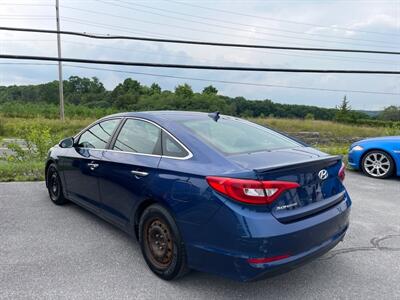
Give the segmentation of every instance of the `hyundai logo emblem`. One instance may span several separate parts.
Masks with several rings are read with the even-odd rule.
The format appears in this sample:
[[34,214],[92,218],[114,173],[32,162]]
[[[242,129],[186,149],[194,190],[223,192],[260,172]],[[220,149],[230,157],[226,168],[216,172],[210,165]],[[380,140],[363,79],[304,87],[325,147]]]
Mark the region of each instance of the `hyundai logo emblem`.
[[318,172],[318,177],[322,180],[324,180],[328,178],[328,171],[325,169],[323,169]]

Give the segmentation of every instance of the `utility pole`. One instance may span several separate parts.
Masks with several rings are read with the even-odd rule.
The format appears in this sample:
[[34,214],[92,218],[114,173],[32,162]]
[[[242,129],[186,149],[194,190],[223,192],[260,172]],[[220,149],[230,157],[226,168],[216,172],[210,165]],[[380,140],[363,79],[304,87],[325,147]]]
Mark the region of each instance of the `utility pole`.
[[[63,86],[62,65],[62,63],[59,59],[58,63],[59,81],[59,92],[60,112],[60,118],[63,122],[65,117],[64,112],[64,105]],[[59,6],[59,0],[56,0],[56,11],[57,31],[58,31],[57,36],[58,54],[58,58],[61,59],[61,39],[59,31],[60,31],[60,27]]]

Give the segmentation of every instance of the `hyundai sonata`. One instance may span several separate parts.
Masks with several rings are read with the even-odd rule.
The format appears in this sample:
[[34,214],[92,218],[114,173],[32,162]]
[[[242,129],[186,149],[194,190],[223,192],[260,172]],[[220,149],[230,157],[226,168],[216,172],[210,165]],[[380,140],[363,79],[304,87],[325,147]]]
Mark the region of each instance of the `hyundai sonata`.
[[73,137],[65,139],[50,150],[45,170],[47,187],[51,200],[58,205],[71,201],[95,213],[138,239],[145,260],[151,270],[162,279],[170,280],[181,276],[191,269],[208,272],[243,281],[253,280],[286,271],[325,253],[343,239],[348,227],[351,202],[343,184],[344,168],[341,157],[329,155],[307,146],[283,134],[241,119],[213,113],[158,111],[115,114],[98,120]]

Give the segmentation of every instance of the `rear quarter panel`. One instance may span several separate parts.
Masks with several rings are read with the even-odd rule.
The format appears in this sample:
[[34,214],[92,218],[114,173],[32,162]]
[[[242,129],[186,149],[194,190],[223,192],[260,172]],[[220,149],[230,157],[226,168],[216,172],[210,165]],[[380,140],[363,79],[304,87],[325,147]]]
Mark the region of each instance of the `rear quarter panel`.
[[235,167],[224,160],[215,160],[204,156],[200,158],[195,152],[193,157],[187,160],[182,160],[163,157],[160,161],[158,169],[158,173],[152,184],[152,192],[156,197],[158,201],[162,201],[172,212],[178,222],[192,223],[197,224],[204,224],[210,219],[222,204],[219,200],[212,196],[212,190],[210,189],[205,177],[209,175],[219,175],[228,173],[239,178],[254,178],[254,172]]

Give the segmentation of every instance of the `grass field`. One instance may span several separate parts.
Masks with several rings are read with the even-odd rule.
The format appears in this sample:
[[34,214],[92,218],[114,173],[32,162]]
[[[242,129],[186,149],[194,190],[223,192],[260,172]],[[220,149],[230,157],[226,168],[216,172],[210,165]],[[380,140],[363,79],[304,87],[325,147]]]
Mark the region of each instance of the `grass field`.
[[50,128],[52,133],[56,135],[66,136],[70,136],[76,133],[81,129],[85,127],[96,119],[66,119],[64,123],[57,119],[39,118],[20,118],[0,117],[0,136],[4,138],[18,138],[19,133],[21,129],[28,127],[41,126],[45,127]]
[[40,161],[12,162],[4,161],[0,161],[0,182],[17,181],[35,181],[44,180],[44,171],[43,173],[44,163]]
[[[306,132],[319,132],[322,137],[326,137],[341,138],[345,139],[353,137],[367,137],[389,135],[400,135],[400,129],[387,128],[383,127],[355,126],[328,121],[292,119],[264,118],[254,118],[249,120],[259,124],[269,126],[280,131],[289,133]],[[38,125],[50,128],[52,133],[64,136],[69,136],[74,134],[95,120],[94,118],[76,119],[68,119],[63,123],[57,119],[37,118],[31,118],[27,119],[21,118],[8,118],[0,116],[0,137],[6,137],[11,138],[18,137],[18,133],[21,128],[34,126]]]
[[[291,119],[264,118],[249,119],[259,124],[268,126],[283,132],[294,134],[305,132],[317,132],[324,141],[328,140],[331,142],[326,142],[318,143],[314,145],[323,151],[328,153],[345,155],[347,151],[351,139],[377,136],[392,135],[400,135],[400,130],[382,127],[356,126],[327,121]],[[31,119],[3,117],[0,116],[0,137],[7,138],[20,138],[21,131],[31,128],[47,128],[49,129],[53,139],[56,139],[73,135],[95,120],[90,118],[84,119],[68,119],[63,123],[57,119],[39,118],[29,118]],[[19,181],[40,180],[44,180],[43,167],[43,161],[37,159],[33,160],[18,162],[4,159],[0,161],[0,181]]]
[[281,131],[290,133],[303,132],[319,132],[322,137],[342,138],[343,139],[354,137],[362,137],[360,138],[387,135],[396,135],[400,134],[400,129],[395,129],[382,127],[356,126],[329,121],[311,120],[288,119],[268,118],[259,119],[259,118],[249,119],[261,125],[266,125]]

